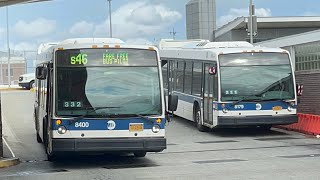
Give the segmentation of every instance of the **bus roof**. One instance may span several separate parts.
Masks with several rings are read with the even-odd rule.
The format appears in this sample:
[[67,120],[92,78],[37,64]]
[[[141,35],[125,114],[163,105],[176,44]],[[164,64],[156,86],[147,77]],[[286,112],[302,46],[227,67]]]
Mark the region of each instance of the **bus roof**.
[[[264,52],[287,53],[289,53],[285,50],[280,48],[269,48],[265,47],[255,46],[247,42],[241,41],[219,42],[213,42],[203,41],[195,40],[197,41],[187,40],[184,44],[180,43],[181,46],[178,46],[177,43],[172,40],[168,41],[169,40],[163,40],[166,42],[160,42],[159,48],[161,57],[170,58],[198,59],[209,60],[215,60],[217,56],[221,54],[242,53],[251,52],[255,53],[260,52],[260,53]],[[176,44],[176,46],[169,45],[172,44]]]
[[221,48],[234,48],[249,47],[253,47],[253,45],[247,42],[243,41],[238,41],[218,42],[211,42],[207,40],[200,40],[202,39],[196,40],[181,40],[163,39],[165,40],[161,40],[159,44],[159,49],[173,49],[177,48],[186,49],[202,49]]
[[48,51],[52,52],[53,50],[64,49],[72,49],[91,48],[108,48],[106,47],[113,48],[128,48],[145,49],[158,50],[155,46],[145,45],[135,45],[127,44],[123,41],[119,39],[115,38],[76,38],[72,39],[67,39],[62,41],[58,43],[51,43],[41,44],[38,50],[38,54],[44,53]]

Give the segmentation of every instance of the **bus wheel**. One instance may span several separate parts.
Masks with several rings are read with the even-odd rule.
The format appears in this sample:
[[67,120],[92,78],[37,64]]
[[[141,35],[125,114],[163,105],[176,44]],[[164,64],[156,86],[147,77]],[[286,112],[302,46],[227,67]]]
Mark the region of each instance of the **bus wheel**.
[[259,126],[259,128],[265,131],[270,131],[270,130],[272,127],[272,125],[261,125],[263,126]]
[[197,129],[201,132],[205,132],[207,131],[207,127],[203,126],[201,123],[201,112],[199,107],[197,106],[194,113],[194,120],[196,124]]
[[47,154],[47,160],[51,162],[54,161],[56,161],[58,159],[56,155],[52,154],[48,155],[50,154]]
[[47,130],[46,129],[47,127],[45,118],[43,118],[43,143],[46,151],[47,143]]
[[28,90],[29,90],[35,87],[35,82],[33,81],[32,80],[29,84]]
[[36,132],[36,136],[37,140],[38,143],[42,143],[42,140],[38,132]]
[[134,156],[140,158],[141,157],[145,157],[147,152],[143,151],[138,151],[140,152],[134,152]]

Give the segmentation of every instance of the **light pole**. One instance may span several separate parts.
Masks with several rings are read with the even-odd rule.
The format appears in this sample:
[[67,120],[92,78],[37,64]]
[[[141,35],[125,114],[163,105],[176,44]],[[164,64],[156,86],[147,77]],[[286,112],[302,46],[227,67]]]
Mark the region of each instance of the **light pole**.
[[250,22],[249,26],[250,30],[249,29],[250,35],[250,43],[253,44],[253,0],[250,0],[249,12],[250,14]]
[[112,38],[112,23],[111,10],[111,1],[113,0],[108,0],[109,4],[109,18],[110,26],[109,24],[110,28],[110,38]]
[[8,85],[10,89],[11,83],[11,75],[10,68],[11,70],[10,63],[10,51],[9,36],[9,11],[7,6],[6,8],[6,15],[7,31],[7,40],[8,56],[8,64],[7,68],[8,74],[7,72],[8,76]]

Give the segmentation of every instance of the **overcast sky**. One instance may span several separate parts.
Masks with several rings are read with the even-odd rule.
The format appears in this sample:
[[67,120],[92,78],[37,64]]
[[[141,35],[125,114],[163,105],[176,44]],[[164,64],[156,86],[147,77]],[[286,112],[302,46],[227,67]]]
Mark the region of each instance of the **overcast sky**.
[[[108,4],[107,0],[54,0],[50,2],[37,3],[11,6],[9,8],[10,43],[11,48],[17,50],[35,50],[40,43],[62,40],[66,38],[83,37],[109,37]],[[170,32],[174,27],[177,33],[176,38],[183,39],[186,37],[185,22],[185,4],[190,0],[112,0],[113,33],[114,37],[118,37],[128,42],[134,42],[139,43],[150,42],[163,38],[171,38]],[[313,16],[320,15],[320,1],[314,0],[254,0],[257,9],[255,13],[259,16]],[[247,7],[250,0],[217,0],[217,25],[220,26],[239,16],[247,16],[248,12]],[[5,8],[0,8],[0,50],[6,50],[6,13]]]

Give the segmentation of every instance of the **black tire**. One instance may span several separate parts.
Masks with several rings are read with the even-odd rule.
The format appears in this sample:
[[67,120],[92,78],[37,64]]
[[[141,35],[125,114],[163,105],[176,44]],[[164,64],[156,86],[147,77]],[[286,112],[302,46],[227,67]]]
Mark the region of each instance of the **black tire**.
[[140,152],[135,152],[133,153],[135,157],[139,158],[144,157],[146,156],[147,152],[143,151],[138,151]]
[[48,136],[47,133],[47,127],[45,117],[43,120],[43,142],[45,149],[46,152],[47,143],[48,145],[47,136]]
[[265,131],[270,131],[272,127],[272,125],[261,125],[263,126],[259,126],[259,128]]
[[37,140],[38,143],[42,143],[42,140],[38,132],[36,132],[36,136]]
[[208,128],[202,125],[201,122],[201,113],[200,109],[198,105],[196,105],[194,112],[194,121],[197,128],[200,132],[204,132],[208,131]]
[[35,83],[36,82],[32,81],[28,84],[30,85],[26,88],[29,90],[34,87]]
[[49,147],[49,143],[48,141],[49,137],[47,129],[47,121],[45,117],[43,120],[43,142],[46,154],[47,154],[47,160],[50,161],[56,161],[58,158],[56,154],[53,153],[55,152],[49,152],[48,145]]
[[48,155],[50,154],[47,154],[47,160],[51,162],[56,161],[58,160],[58,156],[53,154]]

